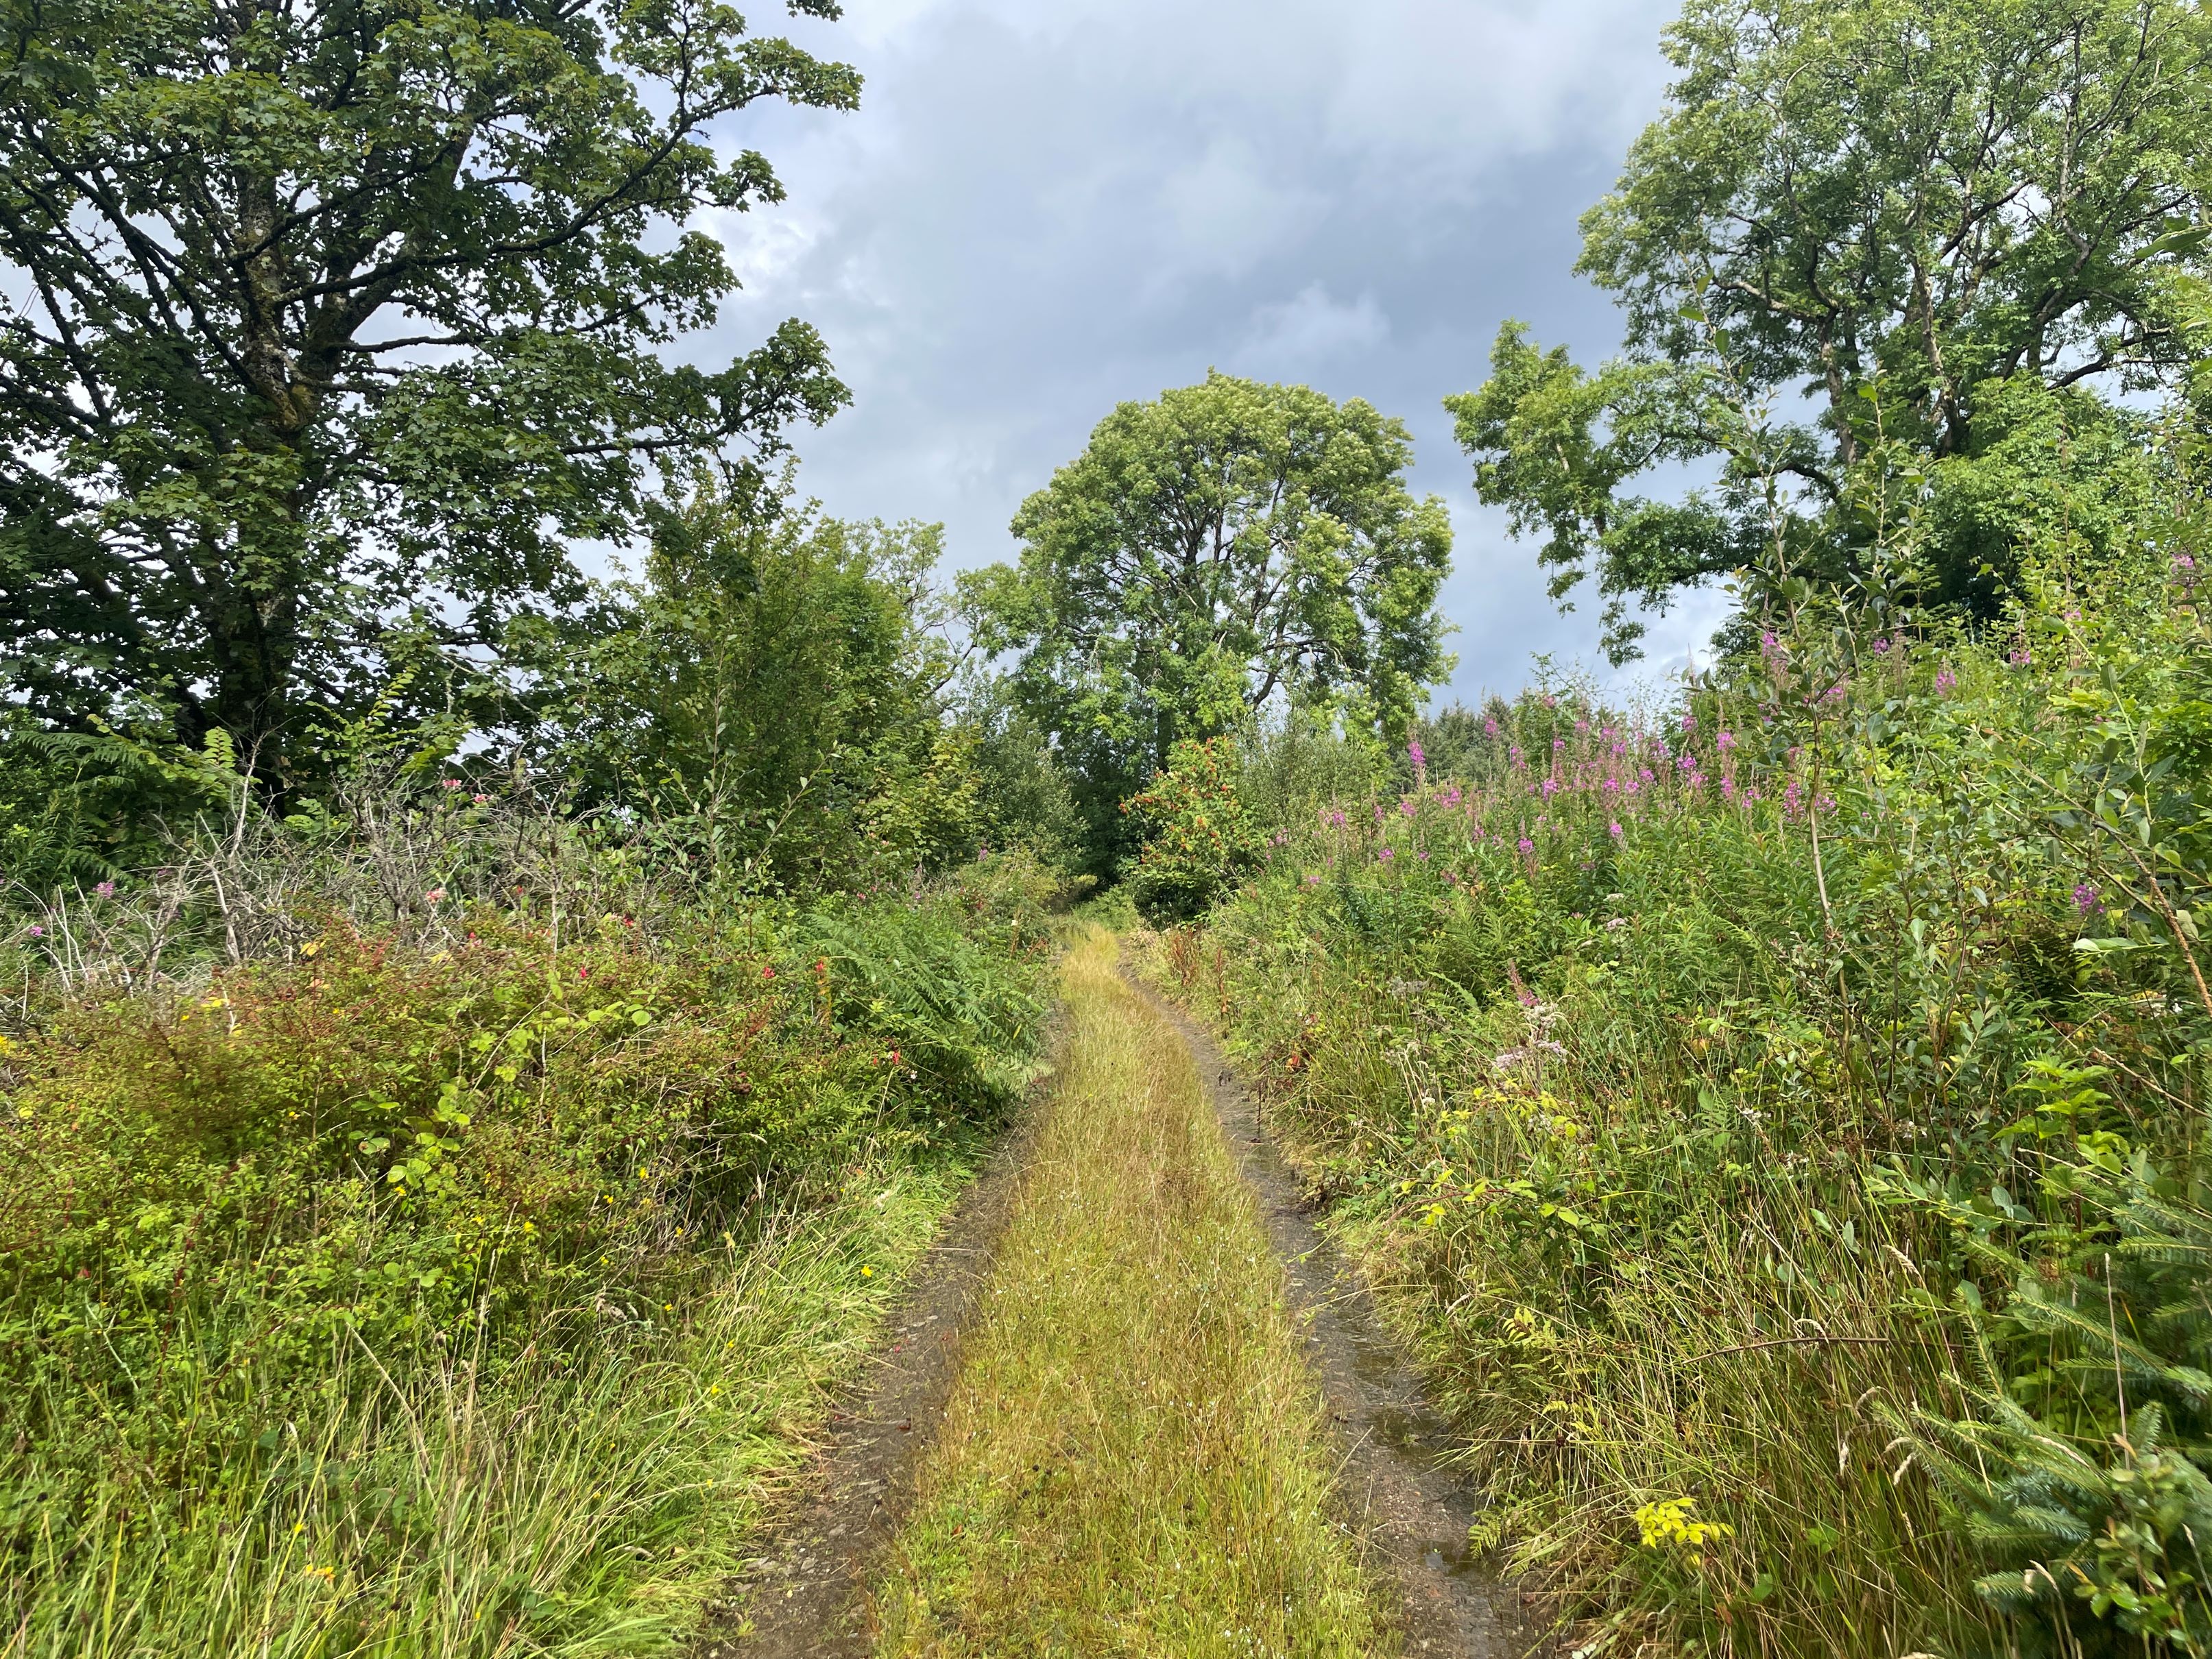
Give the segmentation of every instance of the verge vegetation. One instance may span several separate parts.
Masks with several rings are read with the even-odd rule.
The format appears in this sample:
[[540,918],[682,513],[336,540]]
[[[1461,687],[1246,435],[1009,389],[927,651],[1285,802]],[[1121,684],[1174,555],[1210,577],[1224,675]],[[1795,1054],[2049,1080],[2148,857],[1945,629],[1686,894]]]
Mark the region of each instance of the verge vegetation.
[[[413,830],[325,848],[311,887],[327,908],[258,912],[244,900],[284,885],[268,860],[296,840],[210,849],[242,959],[161,969],[149,954],[178,887],[49,912],[33,945],[70,969],[33,981],[33,1027],[6,1043],[0,1145],[12,1172],[0,1216],[0,1480],[11,1654],[660,1651],[682,1632],[799,1458],[831,1384],[866,1344],[902,1267],[925,1245],[980,1143],[1034,1069],[1048,939],[1038,908],[1053,884],[1021,858],[991,860],[886,902],[699,904],[642,880],[629,846],[441,788],[425,802],[384,805]],[[447,860],[446,882],[410,915],[372,921],[365,896],[425,847]]]
[[[2198,922],[2212,886],[2203,799],[2212,655],[2191,555],[2162,532],[2082,582],[2055,558],[1992,642],[1821,599],[1777,611],[1761,646],[1641,717],[1562,681],[1429,725],[1394,785],[1332,793],[1326,744],[1284,738],[1224,768],[1221,751],[1189,750],[1152,808],[1240,826],[1231,868],[1254,870],[1200,925],[1158,935],[1152,969],[1225,1029],[1466,1429],[1466,1462],[1492,1494],[1481,1538],[1551,1590],[1599,1651],[1652,1641],[1740,1652],[2203,1652],[2212,1641],[2212,1483],[2204,1473],[2212,1358],[2212,1177],[2203,1106],[2212,1014]],[[1223,854],[1168,824],[1148,848],[1155,892],[1183,894]]]

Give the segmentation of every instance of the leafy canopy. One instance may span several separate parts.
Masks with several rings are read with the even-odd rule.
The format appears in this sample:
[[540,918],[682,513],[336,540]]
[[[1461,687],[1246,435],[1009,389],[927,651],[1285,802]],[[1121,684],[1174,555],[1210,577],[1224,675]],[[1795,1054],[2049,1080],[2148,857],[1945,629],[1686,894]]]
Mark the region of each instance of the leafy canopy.
[[[737,281],[720,243],[692,223],[781,196],[762,155],[717,154],[708,130],[763,99],[845,110],[858,98],[854,72],[747,29],[719,0],[492,0],[458,8],[408,0],[141,3],[137,0],[1,0],[9,67],[0,80],[0,257],[18,273],[0,301],[0,637],[15,696],[47,725],[78,731],[136,717],[193,746],[218,728],[282,777],[301,750],[304,709],[356,704],[377,677],[377,641],[395,623],[431,634],[446,651],[495,647],[517,610],[579,592],[568,541],[632,538],[654,517],[661,465],[688,466],[739,440],[770,450],[790,422],[822,419],[845,398],[812,330],[790,321],[757,350],[717,368],[667,362],[659,348],[710,321]],[[793,11],[835,16],[834,0],[790,0]]]
[[[1626,317],[1627,354],[1593,375],[1507,324],[1481,389],[1449,400],[1485,501],[1507,507],[1517,532],[1541,534],[1558,599],[1595,574],[1615,660],[1636,654],[1631,600],[1661,607],[1674,590],[1765,554],[1834,577],[1850,573],[1877,536],[1865,502],[1904,493],[1927,515],[1924,576],[1937,599],[1985,613],[2002,590],[2056,476],[2103,482],[2105,519],[2073,528],[2100,552],[2148,496],[2139,422],[2113,396],[2175,386],[2202,348],[2188,323],[2203,272],[2204,134],[2212,130],[2207,17],[2186,0],[1691,0],[1665,42],[1679,76],[1668,111],[1635,143],[1616,190],[1584,217],[1581,272],[1615,295]],[[1717,467],[1714,486],[1670,500],[1632,494],[1633,482],[1670,462]]]
[[1425,688],[1449,672],[1436,593],[1449,567],[1451,531],[1441,501],[1414,499],[1402,479],[1412,447],[1404,425],[1356,399],[1340,404],[1307,387],[1266,385],[1213,373],[1202,383],[1120,406],[1095,428],[1086,450],[1021,507],[1012,529],[1024,544],[1018,565],[998,565],[963,578],[963,594],[977,641],[990,654],[1015,653],[1017,693],[1069,761],[1095,839],[1111,841],[1119,804],[1183,741],[1218,736],[1270,706],[1304,710],[1331,707],[1400,742]]
[[581,804],[628,809],[697,844],[686,847],[696,867],[757,884],[810,890],[864,878],[888,860],[900,867],[972,854],[981,827],[973,736],[946,721],[944,693],[953,662],[936,625],[942,603],[928,580],[942,544],[939,526],[846,523],[789,501],[764,519],[749,505],[704,491],[661,524],[644,582],[615,585],[587,616],[539,632],[514,659],[532,670],[538,720],[527,745],[538,766],[564,780]]

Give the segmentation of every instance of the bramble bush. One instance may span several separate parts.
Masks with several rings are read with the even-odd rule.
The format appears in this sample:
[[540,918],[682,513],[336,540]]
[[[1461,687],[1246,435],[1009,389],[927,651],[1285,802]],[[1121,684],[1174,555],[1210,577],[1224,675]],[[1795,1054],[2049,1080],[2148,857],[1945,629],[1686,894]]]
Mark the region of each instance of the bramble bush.
[[[439,784],[341,836],[261,825],[189,868],[40,908],[11,943],[41,969],[0,1061],[0,1148],[15,1174],[0,1204],[0,1570],[12,1627],[41,1632],[27,1652],[146,1652],[278,1638],[277,1651],[347,1651],[394,1640],[447,1652],[595,1643],[658,1598],[667,1629],[714,1580],[708,1492],[743,1518],[758,1482],[730,1484],[733,1456],[759,1463],[878,1298],[869,1279],[918,1243],[962,1160],[1037,1070],[1053,878],[1021,857],[987,859],[890,896],[797,904],[655,893],[647,847]],[[528,1419],[561,1399],[597,1402],[558,1437]],[[753,1414],[720,1423],[694,1408],[708,1395]]]

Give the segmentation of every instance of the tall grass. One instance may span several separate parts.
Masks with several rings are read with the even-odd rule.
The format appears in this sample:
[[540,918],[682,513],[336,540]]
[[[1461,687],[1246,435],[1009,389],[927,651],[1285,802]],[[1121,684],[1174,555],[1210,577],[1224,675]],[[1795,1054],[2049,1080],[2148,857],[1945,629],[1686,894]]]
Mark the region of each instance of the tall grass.
[[1308,801],[1267,841],[1264,872],[1202,928],[1162,938],[1154,969],[1229,1032],[1466,1429],[1466,1457],[1494,1497],[1485,1537],[1549,1589],[1589,1651],[1706,1650],[1746,1654],[2212,1651],[2212,1609],[2197,1539],[2211,1535],[2212,1285],[2202,1061],[2212,1041],[2191,910],[2206,895],[2204,695],[2212,655],[2190,584],[2170,578],[2162,550],[2112,572],[2095,599],[2054,586],[1997,647],[1831,616],[1778,629],[1757,653],[1641,721],[1556,684],[1462,720],[1448,776],[1413,753],[1395,790]]
[[146,1472],[117,1466],[42,1504],[37,1460],[11,1484],[22,1533],[7,1588],[12,1625],[0,1653],[102,1659],[124,1656],[623,1654],[673,1651],[771,1499],[794,1474],[830,1387],[865,1348],[902,1271],[923,1247],[958,1186],[958,1163],[921,1170],[854,1170],[836,1192],[786,1194],[746,1237],[716,1249],[710,1283],[622,1335],[581,1349],[535,1351],[501,1368],[465,1334],[383,1350],[344,1333],[315,1367],[289,1379],[298,1415],[264,1415],[249,1376],[197,1388],[170,1405],[209,1424],[180,1492],[148,1492]]
[[827,909],[653,880],[650,842],[468,795],[437,780],[411,799],[376,801],[344,823],[242,819],[118,890],[46,896],[9,930],[21,991],[0,1060],[0,1654],[606,1653],[669,1650],[802,1449],[826,1397],[1008,1103],[1036,1067],[1049,882],[1021,859],[992,859],[886,901],[858,895]]

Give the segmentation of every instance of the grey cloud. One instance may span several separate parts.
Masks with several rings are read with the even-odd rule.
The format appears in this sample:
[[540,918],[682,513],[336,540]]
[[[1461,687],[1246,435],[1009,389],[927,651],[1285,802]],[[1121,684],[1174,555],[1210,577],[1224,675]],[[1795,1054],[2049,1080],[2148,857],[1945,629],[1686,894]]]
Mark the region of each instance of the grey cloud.
[[[740,349],[786,314],[806,317],[826,334],[856,406],[802,443],[804,487],[842,514],[943,519],[957,565],[1010,556],[1006,521],[1112,405],[1223,370],[1361,396],[1407,420],[1417,436],[1416,486],[1448,500],[1458,530],[1456,571],[1445,592],[1462,661],[1450,693],[1518,684],[1534,650],[1589,659],[1597,634],[1594,607],[1563,619],[1546,600],[1533,554],[1476,501],[1440,398],[1480,382],[1497,324],[1511,315],[1595,358],[1619,338],[1612,307],[1571,276],[1577,215],[1609,185],[1628,141],[1660,105],[1664,0],[857,0],[843,25],[794,28],[810,46],[858,63],[868,83],[857,116],[779,112],[726,137],[769,154],[791,191],[787,204],[715,226],[736,251],[746,286],[700,355]],[[1717,602],[1701,595],[1653,629],[1653,667],[1663,666],[1711,628]]]

